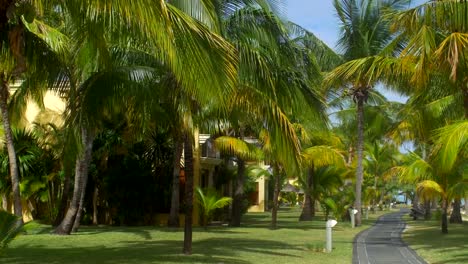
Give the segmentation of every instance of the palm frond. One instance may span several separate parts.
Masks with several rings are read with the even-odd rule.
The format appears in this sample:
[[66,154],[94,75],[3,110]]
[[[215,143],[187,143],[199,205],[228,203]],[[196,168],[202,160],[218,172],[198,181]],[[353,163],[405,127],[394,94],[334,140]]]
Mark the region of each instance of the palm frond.
[[437,182],[429,180],[427,180],[420,182],[417,186],[417,191],[422,198],[427,201],[435,197],[442,197],[446,196],[446,194],[443,189]]
[[317,166],[322,166],[333,165],[339,167],[345,167],[345,161],[343,156],[340,150],[333,148],[329,146],[313,146],[302,151],[302,156],[305,164]]
[[242,159],[247,160],[261,160],[263,157],[263,153],[260,148],[241,139],[226,136],[222,136],[215,139],[215,146],[220,150],[229,154],[237,156]]
[[468,121],[460,121],[450,125],[441,128],[436,131],[434,137],[436,146],[435,151],[433,154],[440,168],[443,172],[447,172],[451,171],[457,159],[462,157],[468,148]]

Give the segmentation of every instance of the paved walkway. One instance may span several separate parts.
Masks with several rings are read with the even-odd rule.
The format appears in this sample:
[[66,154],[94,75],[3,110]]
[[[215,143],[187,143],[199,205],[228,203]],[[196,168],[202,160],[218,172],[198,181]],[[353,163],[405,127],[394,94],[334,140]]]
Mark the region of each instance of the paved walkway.
[[353,264],[425,264],[426,262],[421,258],[401,240],[401,235],[407,224],[401,219],[403,215],[409,213],[409,210],[402,209],[400,212],[392,213],[380,217],[374,226],[358,234],[355,239],[354,243],[353,260]]

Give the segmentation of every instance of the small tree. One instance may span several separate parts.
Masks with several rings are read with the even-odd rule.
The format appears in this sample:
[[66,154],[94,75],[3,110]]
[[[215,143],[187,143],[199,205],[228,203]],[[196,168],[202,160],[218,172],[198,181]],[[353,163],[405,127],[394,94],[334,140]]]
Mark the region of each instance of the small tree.
[[222,208],[228,205],[232,202],[232,198],[228,197],[219,197],[218,193],[213,189],[207,189],[205,194],[201,188],[197,187],[196,189],[197,201],[199,206],[202,213],[202,225],[206,228],[215,210],[215,209]]

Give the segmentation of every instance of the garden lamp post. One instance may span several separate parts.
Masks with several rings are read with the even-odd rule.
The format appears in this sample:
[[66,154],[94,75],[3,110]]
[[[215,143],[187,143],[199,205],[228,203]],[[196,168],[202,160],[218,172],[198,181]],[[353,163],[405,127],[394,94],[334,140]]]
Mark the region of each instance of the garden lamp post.
[[349,213],[351,221],[351,227],[354,228],[355,226],[355,215],[357,214],[358,210],[351,208],[349,209]]
[[328,253],[332,251],[332,229],[337,223],[337,221],[335,220],[328,220],[326,223],[326,250]]

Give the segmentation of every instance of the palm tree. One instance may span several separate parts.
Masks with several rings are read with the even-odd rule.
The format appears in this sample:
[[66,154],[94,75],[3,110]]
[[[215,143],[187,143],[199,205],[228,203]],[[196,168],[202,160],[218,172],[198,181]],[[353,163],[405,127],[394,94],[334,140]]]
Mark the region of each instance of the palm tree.
[[407,92],[425,93],[435,78],[449,79],[453,84],[445,87],[455,86],[459,92],[464,110],[465,120],[468,115],[468,93],[466,87],[466,50],[467,40],[466,35],[468,28],[466,24],[467,18],[466,8],[467,4],[465,1],[429,1],[421,5],[398,12],[392,12],[388,17],[392,24],[392,28],[397,34],[392,42],[385,48],[384,52],[364,58],[354,60],[342,65],[336,70],[337,78],[341,77],[345,79],[356,75],[360,76],[362,81],[366,83],[381,80],[398,86]]
[[325,189],[332,186],[325,187],[324,181],[320,182],[316,176],[316,172],[319,168],[327,166],[334,166],[337,168],[345,168],[345,163],[344,158],[339,150],[328,146],[313,146],[303,150],[302,154],[303,156],[303,164],[307,166],[307,172],[302,174],[299,178],[299,182],[304,190],[304,203],[302,212],[299,218],[300,221],[310,221],[315,214],[315,202],[319,195]]
[[[374,207],[376,203],[382,204],[385,193],[385,183],[386,179],[384,179],[385,173],[387,171],[394,166],[394,157],[398,152],[396,146],[385,142],[374,141],[373,145],[369,144],[366,145],[366,156],[364,162],[369,175],[374,178],[373,181],[373,187],[368,190],[373,190],[372,201],[372,207]],[[380,197],[376,196],[380,193]]]
[[[72,38],[78,42],[71,42],[71,52],[63,56],[62,65],[66,66],[66,81],[69,106],[70,119],[75,125],[75,136],[85,141],[81,144],[88,152],[78,156],[75,177],[75,189],[71,205],[64,220],[57,230],[58,233],[68,233],[73,223],[78,223],[84,196],[83,190],[86,184],[86,175],[94,131],[89,129],[97,124],[96,107],[101,106],[100,100],[108,99],[111,107],[109,93],[117,97],[125,98],[122,93],[134,82],[145,80],[154,76],[153,70],[143,67],[128,67],[123,63],[127,57],[123,51],[137,47],[138,43],[146,43],[148,45],[136,51],[144,52],[166,63],[168,67],[189,92],[209,99],[211,91],[205,87],[218,88],[222,91],[228,90],[233,80],[232,76],[235,71],[232,54],[229,45],[217,36],[212,34],[201,25],[165,2],[154,5],[143,0],[137,3],[124,2],[112,6],[111,10],[105,8],[96,1],[88,1],[85,8],[80,1],[59,2],[60,8],[56,9],[69,28],[64,30],[70,35],[81,33]],[[118,21],[111,18],[116,14],[120,14],[123,19]],[[89,25],[85,30],[73,30],[73,27],[80,28],[84,25]],[[107,83],[104,89],[94,89],[103,83]],[[118,34],[122,28],[126,29],[127,35]],[[197,78],[208,75],[215,76],[215,78]],[[212,94],[218,98],[223,92]],[[89,60],[89,56],[94,56],[97,60]],[[113,44],[118,49],[109,49]],[[128,42],[130,35],[134,40]],[[158,47],[155,53],[153,47]],[[107,22],[116,23],[111,25]]]
[[[393,35],[390,32],[389,22],[381,18],[385,9],[399,9],[409,2],[404,0],[398,1],[349,0],[334,0],[334,5],[341,23],[341,36],[337,44],[342,48],[344,60],[348,61],[378,54],[392,39]],[[367,101],[369,96],[369,92],[372,88],[373,84],[363,81],[357,74],[344,81],[352,81],[352,86],[345,92],[350,94],[357,106],[357,135],[356,150],[357,154],[355,206],[358,210],[356,217],[356,225],[361,225],[361,199],[363,175],[364,122],[364,105]],[[331,83],[335,80],[342,80],[336,70],[334,70],[328,75],[326,83]]]
[[237,164],[237,172],[232,208],[232,212],[230,226],[239,227],[241,223],[242,212],[244,197],[244,188],[246,173],[246,161],[255,160],[260,161],[263,157],[263,152],[256,146],[245,141],[243,137],[238,138],[225,136],[222,136],[215,139],[215,144],[216,148],[226,153],[233,155]]
[[447,220],[447,211],[449,206],[449,202],[453,199],[459,199],[465,196],[468,185],[465,178],[466,177],[465,164],[467,155],[466,150],[466,145],[468,141],[467,127],[468,122],[464,121],[438,129],[434,135],[434,148],[429,159],[426,160],[413,153],[409,156],[409,160],[406,165],[398,167],[395,169],[399,174],[402,179],[415,181],[419,182],[418,187],[418,191],[424,198],[428,199],[438,195],[442,200],[442,214],[441,229],[442,233],[448,233]]
[[[17,163],[13,141],[9,110],[8,105],[10,89],[9,84],[31,72],[36,70],[35,80],[38,85],[42,85],[47,79],[48,74],[37,75],[37,70],[43,67],[52,65],[54,60],[52,51],[57,51],[61,49],[61,46],[57,44],[56,36],[54,36],[55,30],[49,27],[40,20],[41,11],[40,6],[35,6],[36,2],[32,1],[13,1],[2,1],[0,11],[0,29],[7,34],[3,34],[0,40],[1,58],[2,62],[0,66],[2,72],[1,76],[0,93],[0,107],[9,157],[10,174],[14,204],[14,209],[15,215],[22,217],[22,208],[19,187],[19,179]],[[21,89],[26,89],[30,83],[26,82],[22,85]],[[50,56],[50,60],[46,59]]]
[[[197,11],[187,9],[182,0],[173,2],[181,4],[181,8],[199,19],[210,27],[219,32],[236,47],[239,55],[239,81],[236,92],[228,106],[229,112],[226,118],[237,131],[237,136],[242,138],[241,131],[254,126],[258,132],[264,126],[270,130],[271,138],[276,146],[282,149],[284,158],[289,160],[283,164],[297,166],[297,159],[299,151],[297,138],[294,133],[292,124],[285,113],[293,109],[309,113],[310,109],[298,109],[305,105],[320,105],[316,108],[321,108],[321,102],[317,95],[309,89],[310,83],[319,79],[319,71],[313,71],[315,65],[311,58],[312,54],[304,52],[299,55],[299,48],[283,41],[289,37],[284,24],[274,15],[275,1],[221,1],[213,5],[215,12],[206,12],[208,6],[205,1],[200,1],[202,9]],[[238,199],[234,198],[233,205],[234,211],[233,224],[240,225],[240,208]],[[240,194],[243,190],[243,161],[239,159],[240,170],[236,193]],[[308,59],[309,64],[298,62],[301,56]],[[279,53],[283,56],[275,59]],[[287,83],[288,79],[293,81]],[[293,71],[294,67],[298,71]]]

